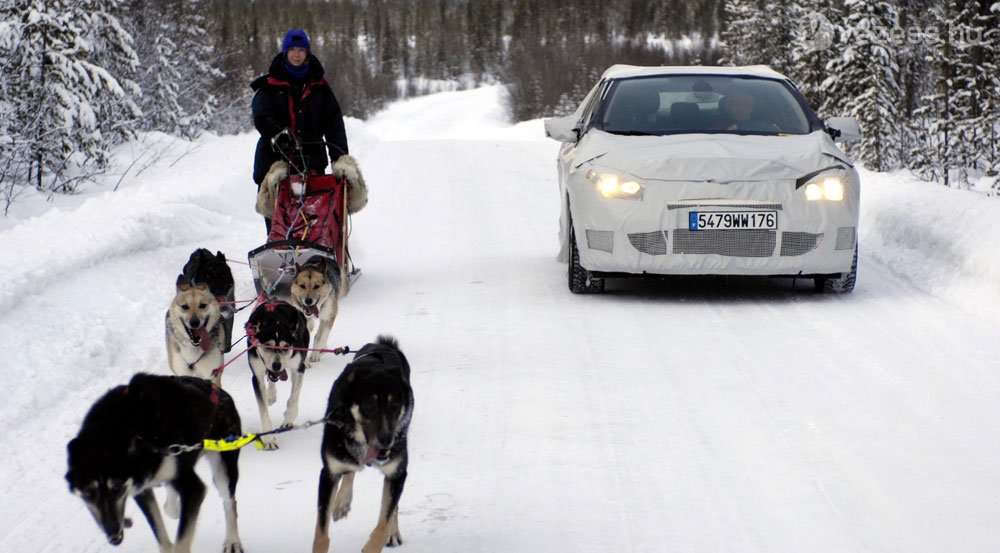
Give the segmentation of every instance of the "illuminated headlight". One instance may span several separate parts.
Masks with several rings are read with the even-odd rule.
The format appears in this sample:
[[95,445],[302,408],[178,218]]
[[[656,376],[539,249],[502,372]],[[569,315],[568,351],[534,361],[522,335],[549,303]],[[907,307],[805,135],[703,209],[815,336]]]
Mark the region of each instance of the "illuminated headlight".
[[595,183],[598,191],[606,198],[616,198],[642,200],[644,189],[644,185],[633,180],[625,180],[617,175],[610,173],[598,173],[591,169],[586,175],[586,179]]
[[806,197],[808,201],[828,200],[831,201],[842,201],[844,197],[845,188],[843,179],[835,176],[826,176],[819,179],[806,185],[805,190]]

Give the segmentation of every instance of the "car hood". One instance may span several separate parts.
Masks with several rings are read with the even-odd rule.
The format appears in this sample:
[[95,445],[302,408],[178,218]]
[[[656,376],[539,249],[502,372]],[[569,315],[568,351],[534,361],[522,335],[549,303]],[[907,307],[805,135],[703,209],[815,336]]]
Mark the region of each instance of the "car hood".
[[839,166],[854,166],[849,157],[838,149],[824,131],[817,131],[807,135],[767,136],[751,136],[724,134],[685,134],[658,136],[625,136],[611,134],[594,129],[581,140],[574,155],[578,162],[574,163],[574,169],[590,163],[614,170],[624,171],[645,180],[730,182],[739,181],[771,181],[781,179],[796,179],[819,170]]

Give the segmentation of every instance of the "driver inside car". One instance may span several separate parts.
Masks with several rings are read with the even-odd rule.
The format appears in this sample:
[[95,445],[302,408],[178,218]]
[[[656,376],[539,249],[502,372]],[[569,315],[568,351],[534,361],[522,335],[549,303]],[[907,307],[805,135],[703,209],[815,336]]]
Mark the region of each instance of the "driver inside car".
[[719,106],[722,117],[716,125],[716,129],[734,131],[780,132],[780,128],[756,109],[756,101],[753,95],[744,90],[735,89],[719,101]]

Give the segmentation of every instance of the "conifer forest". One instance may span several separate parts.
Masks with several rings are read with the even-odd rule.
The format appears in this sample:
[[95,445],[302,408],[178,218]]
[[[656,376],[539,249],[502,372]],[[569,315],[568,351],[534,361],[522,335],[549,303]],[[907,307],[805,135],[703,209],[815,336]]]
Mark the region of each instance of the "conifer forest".
[[266,71],[287,29],[304,28],[346,115],[363,119],[397,98],[489,84],[505,86],[511,122],[570,113],[608,66],[618,63],[642,65],[768,65],[793,80],[821,117],[856,116],[865,135],[849,152],[867,168],[878,171],[908,169],[924,179],[953,187],[967,186],[971,179],[1000,172],[1000,0],[121,0],[0,0],[0,188],[9,202],[19,186],[67,193],[106,168],[113,147],[153,131],[192,138],[203,132],[236,133],[251,131],[249,81]]

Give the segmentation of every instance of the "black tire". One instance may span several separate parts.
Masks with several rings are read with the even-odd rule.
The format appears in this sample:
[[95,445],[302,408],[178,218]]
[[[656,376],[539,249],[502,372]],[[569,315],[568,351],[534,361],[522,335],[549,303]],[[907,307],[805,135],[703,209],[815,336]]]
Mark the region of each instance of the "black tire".
[[575,236],[571,220],[569,221],[569,249],[568,272],[568,286],[570,291],[576,294],[593,294],[604,292],[605,283],[604,279],[595,278],[591,277],[590,272],[580,265],[579,253]]
[[856,244],[852,265],[849,273],[841,273],[839,277],[833,278],[815,278],[816,289],[822,293],[837,294],[849,293],[853,291],[855,287],[857,274],[858,250]]

